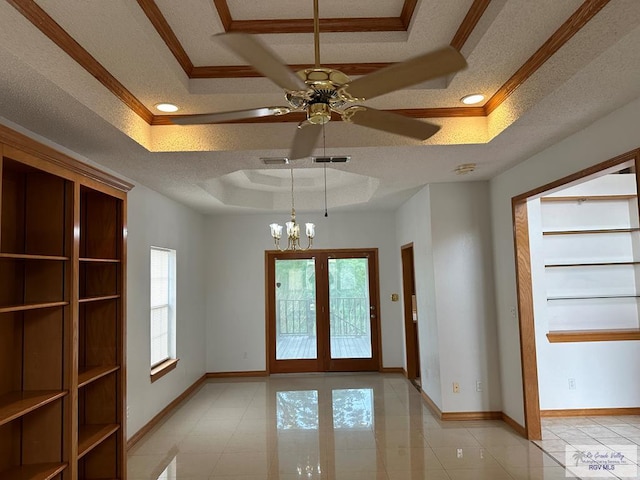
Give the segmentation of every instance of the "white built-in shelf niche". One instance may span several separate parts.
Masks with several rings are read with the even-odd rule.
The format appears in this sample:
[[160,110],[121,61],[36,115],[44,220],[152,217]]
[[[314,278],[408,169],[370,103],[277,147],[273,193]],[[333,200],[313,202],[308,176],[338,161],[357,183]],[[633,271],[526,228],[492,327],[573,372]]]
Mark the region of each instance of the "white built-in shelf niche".
[[541,219],[549,332],[562,331],[633,329],[639,328],[640,266],[640,234],[635,174],[631,173],[606,175],[562,190],[541,198]]

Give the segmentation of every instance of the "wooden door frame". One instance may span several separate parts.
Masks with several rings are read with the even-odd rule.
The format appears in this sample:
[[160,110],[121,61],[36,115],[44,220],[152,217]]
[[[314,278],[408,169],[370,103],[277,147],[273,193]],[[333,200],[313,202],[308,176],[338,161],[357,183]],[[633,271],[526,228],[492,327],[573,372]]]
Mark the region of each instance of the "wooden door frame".
[[[373,362],[376,366],[377,371],[382,371],[382,349],[380,303],[379,283],[378,248],[362,248],[360,249],[317,249],[305,251],[285,251],[269,250],[265,251],[265,310],[266,370],[267,374],[276,373],[287,373],[287,368],[274,368],[276,363],[275,340],[276,335],[274,322],[270,322],[270,318],[275,318],[275,303],[271,301],[275,298],[275,268],[271,268],[276,259],[302,259],[320,256],[327,258],[352,258],[356,256],[369,257],[369,280],[370,304],[375,306],[375,317],[371,323],[371,337],[372,359],[357,359],[349,360],[348,371],[373,371],[367,364]],[[293,371],[298,372],[340,371],[339,365],[342,359],[331,359],[329,346],[328,329],[321,328],[317,330],[319,347],[316,360],[298,360]],[[324,292],[322,288],[318,288],[319,281],[316,281],[316,303],[328,302],[328,291]],[[324,271],[319,280],[326,279],[329,272]]]
[[415,291],[414,256],[414,242],[401,246],[402,285],[403,287],[403,305],[405,332],[406,360],[406,375],[409,380],[415,380],[417,377],[418,366],[416,363],[417,346],[415,341],[416,335],[416,326],[413,320],[412,297]]
[[[535,335],[535,323],[533,301],[528,220],[527,201],[543,196],[576,183],[580,183],[590,177],[624,163],[631,161],[635,161],[636,177],[636,185],[640,184],[640,148],[622,154],[608,160],[512,198],[512,217],[514,236],[514,247],[516,278],[517,303],[519,324],[523,396],[525,423],[524,427],[526,439],[535,440],[540,440],[542,436],[541,428],[538,375]],[[640,194],[638,200],[640,209]]]

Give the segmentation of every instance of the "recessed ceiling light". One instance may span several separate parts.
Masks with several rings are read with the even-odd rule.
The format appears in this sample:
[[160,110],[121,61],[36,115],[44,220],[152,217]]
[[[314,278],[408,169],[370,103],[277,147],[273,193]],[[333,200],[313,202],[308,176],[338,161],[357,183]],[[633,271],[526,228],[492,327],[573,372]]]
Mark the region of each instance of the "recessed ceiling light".
[[160,111],[170,113],[175,112],[179,110],[179,108],[177,105],[169,103],[159,103],[155,105],[155,108]]
[[479,103],[483,101],[485,97],[481,94],[473,94],[465,96],[461,99],[461,102],[467,105],[471,105]]

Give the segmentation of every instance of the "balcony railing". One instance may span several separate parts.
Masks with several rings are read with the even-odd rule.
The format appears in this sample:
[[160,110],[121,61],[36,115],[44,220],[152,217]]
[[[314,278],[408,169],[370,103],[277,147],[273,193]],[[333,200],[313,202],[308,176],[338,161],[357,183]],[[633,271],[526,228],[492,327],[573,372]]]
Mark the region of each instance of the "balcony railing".
[[[332,337],[347,336],[357,336],[368,335],[369,309],[369,300],[365,297],[335,297],[330,299],[330,325]],[[276,326],[278,335],[315,335],[316,315],[314,299],[277,299],[276,304]]]

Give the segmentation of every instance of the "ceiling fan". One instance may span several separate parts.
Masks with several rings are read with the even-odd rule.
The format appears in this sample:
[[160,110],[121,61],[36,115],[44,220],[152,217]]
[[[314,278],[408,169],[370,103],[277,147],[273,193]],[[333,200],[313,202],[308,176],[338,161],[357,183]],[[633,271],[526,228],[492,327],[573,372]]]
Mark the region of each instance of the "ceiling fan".
[[425,141],[441,128],[436,125],[390,112],[353,104],[461,70],[466,67],[466,60],[454,47],[445,47],[387,67],[354,80],[338,70],[323,68],[320,64],[318,0],[314,0],[314,32],[315,66],[296,72],[291,71],[272,50],[251,35],[242,33],[224,33],[213,36],[239,57],[251,64],[257,71],[285,90],[285,95],[288,105],[215,113],[172,117],[171,121],[178,125],[213,124],[269,116],[285,115],[294,112],[306,112],[307,119],[298,125],[289,157],[293,160],[310,156],[316,145],[324,124],[330,121],[333,111],[342,117],[342,121]]

